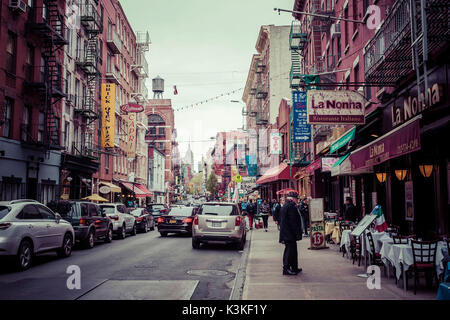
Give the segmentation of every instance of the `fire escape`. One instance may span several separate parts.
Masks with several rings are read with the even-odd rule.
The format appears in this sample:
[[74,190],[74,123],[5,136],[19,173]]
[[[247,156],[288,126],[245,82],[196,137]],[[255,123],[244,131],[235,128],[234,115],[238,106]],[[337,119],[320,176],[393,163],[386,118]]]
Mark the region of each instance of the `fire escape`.
[[83,71],[86,77],[86,91],[83,101],[78,101],[75,107],[75,113],[84,118],[86,125],[86,130],[84,134],[84,142],[79,149],[74,145],[72,154],[80,156],[87,157],[94,159],[98,159],[99,150],[95,150],[94,145],[93,136],[96,132],[96,123],[99,123],[99,114],[98,105],[96,101],[98,94],[97,89],[99,84],[100,74],[98,67],[99,54],[98,43],[98,38],[101,34],[103,30],[102,19],[95,6],[91,4],[87,4],[81,7],[81,12],[80,21],[86,32],[87,36],[87,41],[83,49],[79,49],[77,53],[76,63],[77,67]]
[[[366,46],[364,56],[366,81],[381,86],[396,85],[408,76],[411,70],[415,70],[419,98],[421,94],[421,84],[424,84],[425,101],[428,99],[428,73],[429,53],[438,52],[447,46],[450,39],[450,19],[448,1],[442,0],[397,0],[393,6],[391,11],[375,35]],[[389,95],[383,98],[389,99]]]
[[63,80],[61,63],[57,58],[57,54],[64,46],[68,44],[64,36],[65,28],[63,15],[60,13],[57,0],[46,0],[41,7],[35,7],[30,10],[29,17],[27,24],[27,32],[33,33],[39,36],[41,48],[42,65],[37,67],[38,77],[34,74],[36,70],[35,66],[29,66],[32,70],[27,70],[27,77],[24,88],[26,92],[39,94],[40,100],[40,110],[44,110],[44,127],[42,131],[42,136],[38,137],[38,143],[44,145],[47,150],[61,150],[60,135],[59,129],[60,125],[58,116],[57,103],[66,96],[63,92],[62,87]]
[[138,79],[138,84],[136,89],[135,87],[135,92],[131,96],[139,103],[145,103],[148,98],[148,90],[145,84],[145,80],[148,76],[149,71],[148,67],[148,63],[145,57],[145,53],[149,51],[149,45],[151,44],[149,34],[148,32],[138,32],[136,39],[137,50],[136,55],[136,64],[131,66],[131,70],[137,75]]
[[257,85],[256,84],[255,96],[257,100],[257,104],[256,125],[259,126],[266,126],[268,123],[267,115],[264,111],[264,103],[268,95],[267,83],[263,83],[263,77],[265,70],[266,66],[261,58],[257,60],[256,65]]

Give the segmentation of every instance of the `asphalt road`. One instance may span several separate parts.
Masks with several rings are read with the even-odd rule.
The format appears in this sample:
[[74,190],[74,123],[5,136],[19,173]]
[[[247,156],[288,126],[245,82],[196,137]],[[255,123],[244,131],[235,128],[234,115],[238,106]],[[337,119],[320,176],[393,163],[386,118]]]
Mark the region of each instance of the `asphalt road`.
[[[218,244],[204,244],[200,250],[192,249],[190,236],[170,235],[163,239],[156,230],[145,234],[139,234],[133,237],[129,236],[123,240],[115,240],[109,244],[99,242],[91,250],[75,248],[70,258],[60,259],[53,252],[35,258],[34,267],[24,272],[17,272],[3,263],[0,266],[0,299],[56,299],[61,300],[84,299],[206,299],[229,299],[236,274],[244,254],[230,246]],[[67,268],[72,265],[79,266],[81,273],[81,289],[68,289],[67,280],[70,274],[66,273]],[[249,249],[247,244],[244,251]]]

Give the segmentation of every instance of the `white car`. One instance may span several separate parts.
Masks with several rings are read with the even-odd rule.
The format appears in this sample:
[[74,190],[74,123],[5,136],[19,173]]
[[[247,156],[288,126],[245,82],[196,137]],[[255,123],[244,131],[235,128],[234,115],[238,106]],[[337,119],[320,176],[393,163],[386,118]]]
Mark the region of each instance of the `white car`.
[[39,202],[32,200],[14,200],[7,202],[0,202],[0,256],[10,257],[11,256],[15,258],[17,266],[20,270],[26,270],[31,266],[34,255],[45,252],[52,251],[56,251],[59,257],[67,257],[71,255],[72,249],[75,239],[75,235],[74,230],[70,223],[62,219],[60,215],[54,212]]
[[110,218],[113,223],[113,233],[119,236],[120,239],[124,239],[128,233],[134,236],[137,232],[136,218],[130,213],[127,213],[127,209],[125,205],[121,203],[111,203],[107,204],[101,204],[100,206],[104,211],[105,214]]

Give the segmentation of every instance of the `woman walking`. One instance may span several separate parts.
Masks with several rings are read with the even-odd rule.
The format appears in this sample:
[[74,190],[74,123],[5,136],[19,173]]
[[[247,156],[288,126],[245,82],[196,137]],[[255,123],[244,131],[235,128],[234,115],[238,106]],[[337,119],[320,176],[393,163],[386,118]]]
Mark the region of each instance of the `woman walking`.
[[262,205],[261,206],[260,211],[263,221],[263,225],[266,233],[268,230],[268,222],[270,207],[266,200],[265,199]]

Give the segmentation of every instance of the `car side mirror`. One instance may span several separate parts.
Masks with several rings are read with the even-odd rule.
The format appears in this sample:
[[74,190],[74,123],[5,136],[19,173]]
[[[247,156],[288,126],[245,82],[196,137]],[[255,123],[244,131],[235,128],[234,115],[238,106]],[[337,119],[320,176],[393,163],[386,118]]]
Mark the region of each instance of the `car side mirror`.
[[55,213],[55,217],[56,223],[59,223],[62,218],[60,214],[59,213]]

